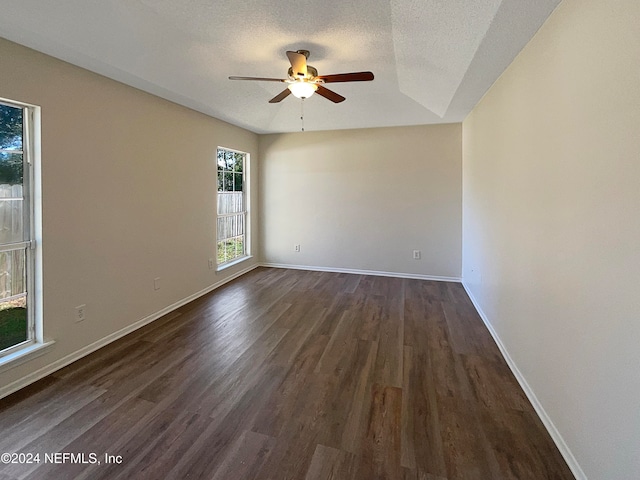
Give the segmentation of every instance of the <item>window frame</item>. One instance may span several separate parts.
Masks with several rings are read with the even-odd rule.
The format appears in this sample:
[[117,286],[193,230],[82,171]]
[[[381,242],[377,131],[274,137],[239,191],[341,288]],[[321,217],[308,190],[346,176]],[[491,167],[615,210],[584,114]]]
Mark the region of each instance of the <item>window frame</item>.
[[[43,335],[42,314],[42,255],[40,246],[41,242],[40,151],[40,107],[30,104],[10,99],[0,97],[0,103],[10,107],[23,109],[23,133],[22,144],[23,166],[23,223],[29,225],[25,229],[25,234],[22,241],[0,245],[0,251],[25,250],[25,280],[27,319],[27,340],[0,351],[0,372],[24,362],[45,352],[45,347],[52,345],[53,341],[45,342]],[[2,150],[7,152],[11,150]]]
[[[250,167],[250,153],[228,147],[218,146],[216,150],[216,210],[215,246],[216,252],[215,261],[216,271],[220,271],[251,258],[250,225],[250,175],[249,171]],[[220,214],[218,200],[220,191],[218,190],[219,186],[218,181],[219,168],[218,163],[218,154],[220,150],[231,152],[243,156],[242,175],[242,186],[243,208],[242,212],[236,212],[233,214],[242,214],[244,226],[242,237],[243,237],[243,254],[222,263],[218,263],[218,230],[219,220],[224,217],[231,214]]]

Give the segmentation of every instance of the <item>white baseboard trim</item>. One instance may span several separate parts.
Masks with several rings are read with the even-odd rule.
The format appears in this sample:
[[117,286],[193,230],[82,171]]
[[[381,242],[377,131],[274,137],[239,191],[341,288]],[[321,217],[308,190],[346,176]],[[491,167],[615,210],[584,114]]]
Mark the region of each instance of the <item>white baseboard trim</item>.
[[135,322],[107,336],[41,368],[7,385],[0,388],[0,399],[13,393],[76,361],[85,356],[158,319],[173,311],[239,277],[260,266],[260,264],[254,264],[241,270],[226,278],[215,283],[204,289]]
[[454,282],[461,283],[461,277],[436,276],[417,274],[379,271],[341,268],[337,267],[326,267],[301,265],[270,263],[261,263],[261,266],[265,267],[289,269],[312,271],[317,271],[337,273],[344,273],[364,275],[380,276],[400,278],[437,281]]
[[462,284],[478,313],[492,336],[507,364],[519,383],[540,419],[544,425],[573,474],[577,480],[588,480],[585,474],[549,416],[513,360],[508,351],[490,322],[466,284],[462,280]]

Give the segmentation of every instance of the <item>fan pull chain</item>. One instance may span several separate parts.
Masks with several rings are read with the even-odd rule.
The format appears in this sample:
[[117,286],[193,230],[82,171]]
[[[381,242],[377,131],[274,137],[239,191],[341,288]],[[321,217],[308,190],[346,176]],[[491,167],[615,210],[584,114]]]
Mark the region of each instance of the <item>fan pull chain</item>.
[[301,101],[301,117],[300,115],[301,123],[301,131],[303,132],[305,131],[304,126],[304,98],[302,98]]

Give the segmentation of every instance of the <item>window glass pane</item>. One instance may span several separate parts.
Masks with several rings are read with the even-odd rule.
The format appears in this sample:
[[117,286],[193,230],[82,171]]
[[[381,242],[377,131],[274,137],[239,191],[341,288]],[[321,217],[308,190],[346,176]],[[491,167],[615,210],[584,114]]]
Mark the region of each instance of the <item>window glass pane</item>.
[[217,190],[218,192],[222,192],[223,190],[223,179],[224,177],[223,172],[219,171],[218,170],[217,177]]
[[0,149],[22,150],[23,126],[23,109],[0,104]]
[[26,250],[22,249],[0,253],[0,351],[28,340],[26,300],[26,277],[25,273],[26,259]]
[[23,169],[22,154],[1,152],[0,155],[0,243],[4,244],[9,243],[20,242],[24,240],[24,235],[23,188],[22,184],[23,178]]
[[223,174],[223,191],[228,192],[234,191],[233,190],[233,173],[226,171]]
[[234,191],[238,192],[242,192],[243,188],[243,174],[241,173],[234,173],[234,188],[233,186]]
[[16,153],[0,152],[0,185],[22,185],[23,181],[23,155],[20,153]]
[[[0,244],[5,244],[21,242],[25,241],[23,207],[24,203],[21,199],[11,200],[0,198]],[[0,185],[0,190],[6,186]]]
[[223,264],[229,262],[239,257],[246,255],[245,246],[245,227],[244,182],[243,171],[246,154],[224,149],[217,149],[217,188],[218,192],[217,205],[217,264]]
[[225,242],[221,241],[217,241],[217,263],[220,264],[224,263],[226,261],[224,245]]
[[[25,157],[30,143],[24,141],[25,131],[25,114],[31,107],[0,104],[0,244],[4,245],[29,241],[30,236],[29,219],[29,197],[30,193],[29,178],[25,169]],[[27,298],[32,292],[26,293],[29,286],[27,281],[32,270],[31,250],[23,248],[14,250],[0,252],[0,356],[8,348],[14,347],[32,339],[34,323],[33,315],[27,311]]]
[[238,236],[217,242],[217,259],[219,265],[244,255],[244,236]]
[[28,328],[26,304],[26,296],[22,298],[22,306],[15,301],[0,302],[0,351],[27,341],[28,337]]
[[8,251],[0,252],[0,300],[5,300],[11,297],[26,293],[25,269],[26,261],[26,249]]

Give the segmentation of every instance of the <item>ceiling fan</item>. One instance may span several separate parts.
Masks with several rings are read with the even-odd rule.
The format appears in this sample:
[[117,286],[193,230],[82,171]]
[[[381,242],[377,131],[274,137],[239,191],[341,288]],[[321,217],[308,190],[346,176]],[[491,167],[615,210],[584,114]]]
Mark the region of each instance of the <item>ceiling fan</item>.
[[374,79],[373,73],[368,71],[326,75],[318,75],[317,69],[306,63],[310,53],[308,50],[298,50],[296,51],[287,51],[286,53],[291,65],[288,71],[288,78],[284,79],[256,77],[229,76],[229,80],[242,80],[265,81],[280,82],[288,84],[287,88],[282,92],[270,100],[269,103],[278,103],[291,94],[298,98],[305,99],[316,93],[335,103],[339,103],[345,100],[344,97],[324,87],[323,84],[341,82],[370,81]]

